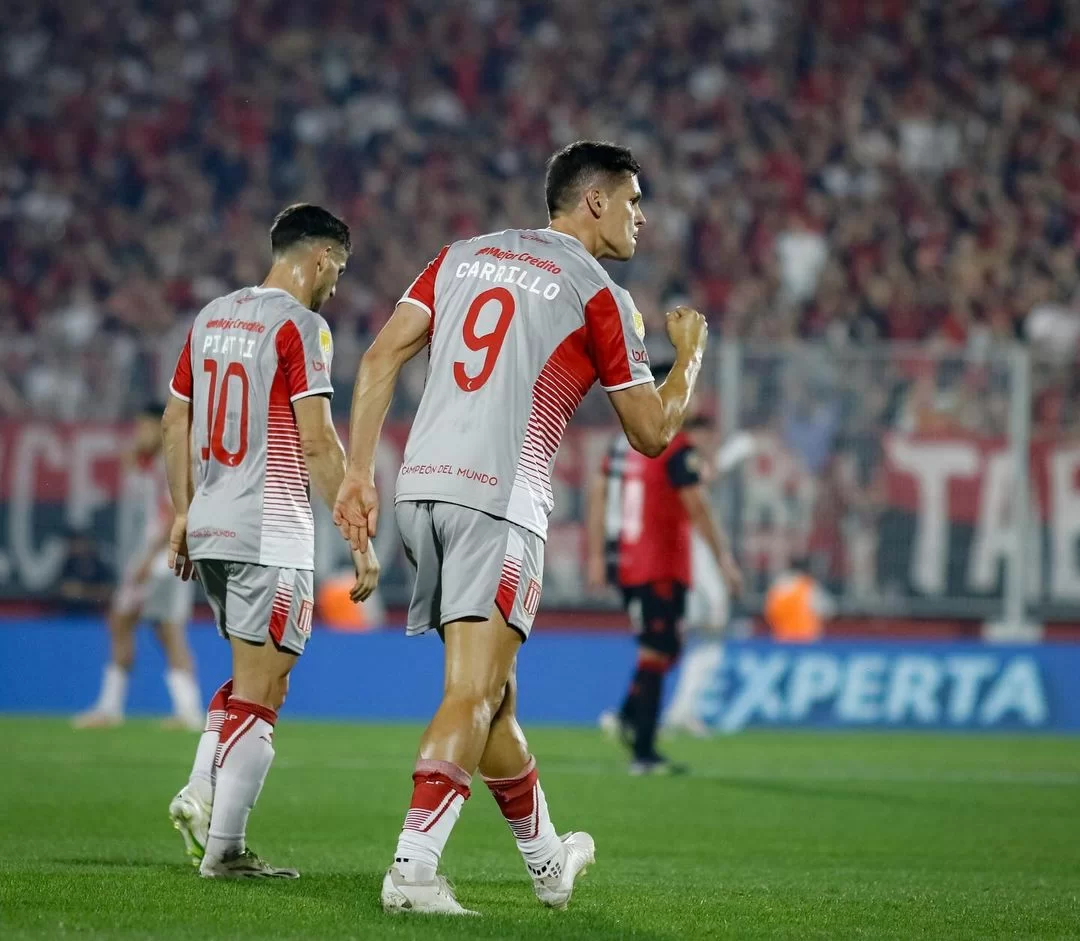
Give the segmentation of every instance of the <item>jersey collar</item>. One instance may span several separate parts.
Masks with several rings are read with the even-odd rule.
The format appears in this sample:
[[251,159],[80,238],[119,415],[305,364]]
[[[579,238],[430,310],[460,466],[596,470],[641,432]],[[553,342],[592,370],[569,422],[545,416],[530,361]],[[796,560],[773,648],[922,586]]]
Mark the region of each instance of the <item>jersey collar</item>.
[[577,247],[584,250],[584,244],[576,237],[559,231],[549,227],[539,230],[537,230],[549,235],[553,235],[573,243]]

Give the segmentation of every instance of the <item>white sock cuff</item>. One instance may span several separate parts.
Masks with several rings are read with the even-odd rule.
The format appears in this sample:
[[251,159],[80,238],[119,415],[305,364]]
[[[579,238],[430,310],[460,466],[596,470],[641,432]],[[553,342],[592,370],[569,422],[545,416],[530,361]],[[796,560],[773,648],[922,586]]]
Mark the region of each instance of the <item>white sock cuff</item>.
[[117,664],[110,661],[106,666],[103,672],[102,683],[97,706],[101,711],[117,715],[124,713],[129,673]]

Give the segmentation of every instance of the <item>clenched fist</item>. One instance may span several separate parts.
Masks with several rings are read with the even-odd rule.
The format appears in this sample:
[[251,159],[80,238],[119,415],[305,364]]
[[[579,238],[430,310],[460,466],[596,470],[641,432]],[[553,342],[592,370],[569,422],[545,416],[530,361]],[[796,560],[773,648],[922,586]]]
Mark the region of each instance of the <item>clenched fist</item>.
[[691,355],[703,352],[707,341],[708,325],[704,316],[692,308],[679,306],[666,314],[666,321],[668,336],[677,353]]

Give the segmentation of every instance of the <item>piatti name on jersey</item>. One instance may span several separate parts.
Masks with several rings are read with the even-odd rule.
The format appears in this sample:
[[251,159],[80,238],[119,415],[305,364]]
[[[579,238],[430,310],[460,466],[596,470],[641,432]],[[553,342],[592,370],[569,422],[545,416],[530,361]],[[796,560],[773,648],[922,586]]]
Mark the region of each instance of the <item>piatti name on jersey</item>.
[[490,262],[471,262],[463,261],[456,267],[455,278],[474,278],[496,284],[510,284],[518,286],[532,294],[540,296],[549,301],[553,300],[560,294],[561,286],[556,282],[531,273],[520,265],[497,265]]
[[207,334],[203,337],[202,350],[203,354],[219,355],[233,359],[253,359],[256,340],[233,335]]

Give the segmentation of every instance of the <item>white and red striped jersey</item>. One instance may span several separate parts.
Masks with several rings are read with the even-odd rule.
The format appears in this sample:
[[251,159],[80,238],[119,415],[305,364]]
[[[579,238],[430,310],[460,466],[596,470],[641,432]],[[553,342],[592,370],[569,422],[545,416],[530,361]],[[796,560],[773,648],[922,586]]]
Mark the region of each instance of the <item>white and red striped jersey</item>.
[[609,392],[652,381],[641,318],[628,292],[619,287],[576,238],[548,229],[503,231],[452,244],[439,253],[401,299],[425,310],[431,316],[429,365],[425,389],[409,437],[397,486],[397,501],[437,500],[470,507],[513,522],[546,539],[547,521],[553,507],[551,469],[566,426],[587,391],[597,380]]
[[188,517],[188,543],[191,559],[216,559],[311,570],[314,562],[314,526],[308,491],[308,476],[291,402],[310,395],[332,395],[331,379],[332,338],[326,321],[283,290],[248,287],[211,302],[196,318],[170,384],[173,395],[192,403],[195,491]]

